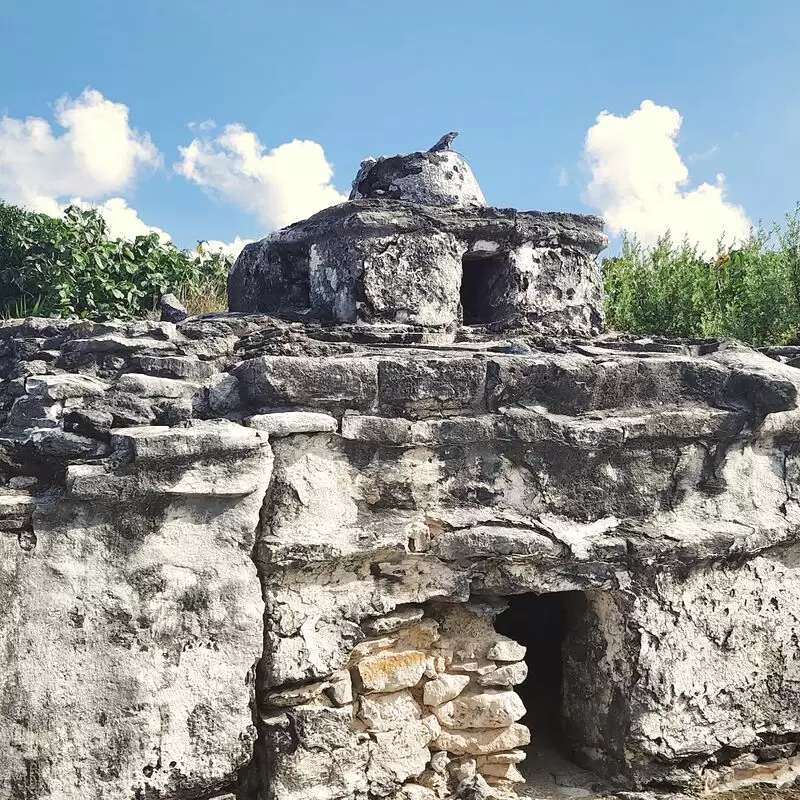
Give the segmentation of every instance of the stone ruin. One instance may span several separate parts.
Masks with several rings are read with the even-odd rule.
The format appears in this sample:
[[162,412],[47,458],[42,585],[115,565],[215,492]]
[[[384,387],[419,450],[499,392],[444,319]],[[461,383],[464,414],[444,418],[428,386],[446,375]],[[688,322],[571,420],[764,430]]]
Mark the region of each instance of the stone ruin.
[[[600,218],[488,208],[465,160],[450,150],[364,162],[350,200],[247,247],[230,274],[231,312],[168,322],[9,321],[0,326],[2,438],[0,442],[0,799],[9,800],[420,800],[596,796],[618,792],[715,792],[761,783],[788,787],[800,773],[800,464],[797,347],[758,352],[731,342],[654,340],[604,333],[601,275],[595,258],[606,242]],[[583,789],[566,779],[545,785],[554,765],[592,771]]]

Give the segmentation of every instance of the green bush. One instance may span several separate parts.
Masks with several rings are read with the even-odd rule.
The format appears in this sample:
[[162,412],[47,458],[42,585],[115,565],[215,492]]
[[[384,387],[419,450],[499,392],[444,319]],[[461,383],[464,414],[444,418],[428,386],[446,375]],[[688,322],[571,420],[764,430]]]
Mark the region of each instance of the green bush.
[[105,221],[97,211],[85,211],[73,206],[66,210],[63,219],[29,212],[0,202],[0,313],[4,316],[75,316],[96,319],[144,317],[152,311],[161,295],[169,291],[202,302],[206,310],[224,305],[224,288],[230,261],[218,253],[204,251],[200,245],[196,252],[180,250],[173,245],[161,243],[157,235],[138,236],[134,241],[110,238]]
[[795,341],[800,333],[800,216],[798,210],[787,216],[784,224],[752,231],[748,240],[737,249],[725,252],[721,244],[716,259],[703,258],[688,240],[676,245],[666,233],[653,248],[645,248],[629,236],[624,236],[620,255],[604,259],[602,264],[606,294],[606,310],[609,328],[636,333],[685,338],[733,337],[757,346]]

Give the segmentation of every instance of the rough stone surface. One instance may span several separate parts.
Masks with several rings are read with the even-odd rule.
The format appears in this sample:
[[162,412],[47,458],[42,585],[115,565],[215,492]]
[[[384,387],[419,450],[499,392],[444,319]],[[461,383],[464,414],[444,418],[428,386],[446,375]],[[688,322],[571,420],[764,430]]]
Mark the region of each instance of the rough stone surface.
[[[232,300],[276,313],[207,314],[173,323],[27,319],[0,322],[0,796],[4,800],[206,800],[227,794],[242,800],[441,800],[489,790],[502,797],[531,796],[519,779],[542,767],[528,741],[548,724],[561,724],[570,756],[637,800],[665,787],[687,793],[791,784],[800,772],[800,535],[800,347],[754,350],[726,341],[665,341],[602,333],[600,278],[593,256],[604,241],[597,219],[365,198],[341,205],[246,249],[231,275]],[[562,687],[555,721],[534,698],[523,719],[529,685],[544,659],[561,658]],[[478,301],[458,291],[462,276],[498,269]],[[534,625],[557,618],[563,639],[555,646],[527,639]],[[492,320],[467,322],[467,311]]]
[[401,200],[428,206],[486,206],[486,202],[469,165],[464,158],[454,151],[422,152],[385,158],[364,160],[353,185],[349,200],[370,199],[388,199]]

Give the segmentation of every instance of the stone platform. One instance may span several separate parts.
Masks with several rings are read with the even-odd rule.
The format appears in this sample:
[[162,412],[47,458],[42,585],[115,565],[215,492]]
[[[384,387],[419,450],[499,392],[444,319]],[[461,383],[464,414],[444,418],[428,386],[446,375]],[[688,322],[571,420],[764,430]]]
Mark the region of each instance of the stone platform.
[[[241,798],[433,798],[486,785],[499,794],[515,792],[529,738],[556,713],[567,756],[620,788],[725,786],[758,779],[779,784],[793,774],[800,731],[798,453],[800,371],[765,355],[734,344],[636,341],[614,336],[554,340],[523,333],[509,339],[466,328],[449,344],[424,344],[425,333],[294,323],[257,315],[214,315],[178,323],[10,322],[0,327],[3,425],[0,501],[3,671],[0,675],[0,795],[12,798],[211,798],[226,790]],[[520,701],[545,658],[561,663],[556,712]],[[561,611],[560,645],[526,638],[548,595]]]

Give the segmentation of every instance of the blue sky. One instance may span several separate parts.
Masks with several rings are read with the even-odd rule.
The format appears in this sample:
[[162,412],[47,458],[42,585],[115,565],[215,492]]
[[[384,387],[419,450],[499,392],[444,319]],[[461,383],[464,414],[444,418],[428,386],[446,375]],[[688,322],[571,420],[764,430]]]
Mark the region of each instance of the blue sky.
[[[282,217],[284,195],[306,191],[291,170],[313,171],[312,185],[327,161],[334,170],[332,186],[345,195],[361,158],[426,148],[448,129],[462,131],[455,147],[469,159],[490,204],[531,209],[605,212],[616,228],[634,228],[646,238],[662,225],[697,232],[782,217],[800,198],[800,70],[797,59],[800,7],[796,0],[632,2],[436,1],[275,3],[251,0],[140,0],[134,3],[0,0],[0,26],[5,31],[0,59],[0,195],[19,203],[36,196],[41,210],[77,197],[96,204],[119,196],[148,224],[159,227],[184,247],[203,237],[223,241],[257,237],[304,205],[291,196]],[[57,100],[64,97],[81,108],[104,101],[127,107],[138,153],[125,172],[90,180],[82,174],[84,145],[58,143]],[[296,139],[318,143],[324,150],[286,151],[287,160],[250,175],[220,138],[234,122],[241,142],[258,140],[265,152]],[[39,116],[51,126],[45,160],[23,120]],[[182,148],[197,139],[193,179],[174,170]],[[624,123],[597,130],[595,150],[585,148],[587,133],[605,109]],[[84,125],[89,150],[108,139],[100,126],[94,134]],[[308,198],[311,207],[335,196],[324,174],[325,191]],[[630,116],[646,99],[655,104],[633,120]],[[261,204],[261,180],[272,200]],[[189,126],[214,119],[217,128]],[[691,195],[705,181],[710,190]]]

